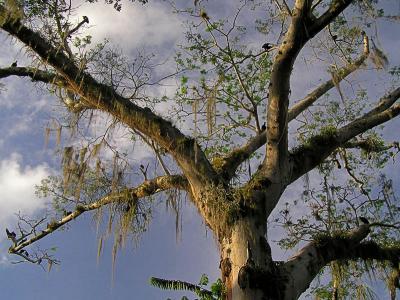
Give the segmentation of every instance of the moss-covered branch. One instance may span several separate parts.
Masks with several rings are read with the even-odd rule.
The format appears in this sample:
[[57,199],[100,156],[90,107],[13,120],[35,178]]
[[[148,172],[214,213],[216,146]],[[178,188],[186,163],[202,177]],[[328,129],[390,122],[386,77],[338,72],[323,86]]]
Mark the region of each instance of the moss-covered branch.
[[396,100],[400,97],[400,88],[397,88],[381,99],[376,107],[362,116],[347,125],[337,129],[326,131],[309,139],[306,144],[303,145],[296,149],[291,155],[291,175],[290,182],[294,181],[301,176],[314,168],[318,165],[334,151],[339,147],[346,144],[352,139],[360,134],[365,132],[370,129],[382,124],[396,117],[400,114],[400,104],[395,104]]
[[71,221],[77,218],[85,212],[95,210],[112,203],[121,202],[125,202],[133,199],[136,201],[141,198],[153,195],[155,194],[172,188],[186,190],[188,189],[188,183],[185,177],[178,175],[173,175],[169,176],[162,176],[149,180],[145,181],[141,184],[133,188],[128,188],[122,191],[112,193],[90,204],[76,206],[75,210],[66,214],[59,220],[55,220],[49,223],[46,228],[40,232],[35,230],[35,235],[28,239],[26,238],[18,243],[14,243],[9,249],[9,253],[18,253],[23,249],[28,246],[50,234]]
[[27,46],[38,55],[43,62],[53,67],[57,73],[67,81],[69,87],[75,94],[79,95],[86,106],[95,108],[107,112],[126,125],[131,128],[140,131],[169,152],[177,162],[188,179],[192,184],[199,185],[212,181],[216,181],[216,174],[214,170],[196,141],[192,138],[186,136],[168,121],[161,117],[153,113],[150,109],[137,106],[128,99],[123,97],[116,92],[113,87],[97,82],[92,76],[81,69],[65,54],[61,50],[56,48],[38,33],[24,25],[19,19],[12,17],[4,6],[0,4],[0,24],[2,29],[20,41]]

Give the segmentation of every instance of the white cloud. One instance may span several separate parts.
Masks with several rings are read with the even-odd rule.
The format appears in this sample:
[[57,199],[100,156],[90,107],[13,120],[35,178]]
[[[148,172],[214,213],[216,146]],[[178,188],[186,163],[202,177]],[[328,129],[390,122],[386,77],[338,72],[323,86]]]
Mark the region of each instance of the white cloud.
[[182,27],[178,18],[168,11],[167,7],[158,3],[154,3],[145,6],[137,5],[125,5],[121,12],[114,11],[110,6],[105,7],[103,2],[92,4],[85,4],[80,7],[78,13],[80,17],[84,15],[88,16],[90,23],[92,27],[85,31],[86,34],[91,34],[96,42],[102,41],[105,38],[112,38],[112,45],[117,45],[125,50],[134,49],[138,47],[161,45],[167,42],[176,41],[181,35]]
[[5,238],[4,229],[6,226],[11,227],[15,224],[15,213],[20,212],[23,214],[30,216],[34,215],[38,210],[44,208],[46,200],[37,198],[34,193],[34,186],[40,183],[40,181],[50,173],[46,165],[39,165],[35,167],[25,166],[21,166],[21,159],[20,155],[14,153],[9,158],[0,161],[0,236],[0,241]]

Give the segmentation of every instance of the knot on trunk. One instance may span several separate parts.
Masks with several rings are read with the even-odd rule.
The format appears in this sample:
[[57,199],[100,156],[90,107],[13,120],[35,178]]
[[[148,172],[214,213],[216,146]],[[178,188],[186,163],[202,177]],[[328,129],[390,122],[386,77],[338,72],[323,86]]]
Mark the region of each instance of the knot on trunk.
[[282,293],[284,292],[283,286],[285,281],[285,277],[280,275],[276,269],[266,270],[254,265],[254,264],[248,262],[240,268],[238,275],[238,284],[240,288],[244,290],[245,288],[262,290],[264,295],[268,298],[265,299],[282,299],[283,297]]
[[232,268],[230,259],[228,258],[224,258],[226,259],[221,260],[220,265],[220,267],[222,274],[223,277],[229,277]]
[[251,277],[253,277],[253,268],[251,267],[247,264],[246,264],[240,268],[238,275],[238,285],[239,285],[241,289],[245,289],[248,287],[250,287],[251,281]]

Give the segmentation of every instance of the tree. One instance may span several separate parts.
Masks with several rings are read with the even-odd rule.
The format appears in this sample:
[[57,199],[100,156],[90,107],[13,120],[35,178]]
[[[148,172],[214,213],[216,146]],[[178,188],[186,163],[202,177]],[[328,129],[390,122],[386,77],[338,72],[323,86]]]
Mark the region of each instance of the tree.
[[[400,87],[393,88],[371,103],[365,90],[359,89],[354,100],[347,99],[342,86],[344,78],[364,66],[369,56],[378,69],[387,67],[388,61],[383,51],[368,36],[369,25],[379,19],[398,20],[383,11],[375,1],[338,0],[322,1],[297,0],[293,3],[277,0],[273,5],[255,1],[243,1],[229,20],[214,20],[208,7],[198,1],[190,9],[174,6],[175,11],[195,20],[188,24],[187,41],[176,54],[178,70],[152,81],[151,73],[154,69],[148,54],[142,53],[131,64],[119,53],[102,44],[90,48],[90,36],[81,36],[90,18],[82,16],[76,24],[72,22],[73,8],[63,1],[10,1],[0,3],[0,23],[2,30],[23,44],[32,62],[32,66],[13,66],[0,68],[0,78],[11,76],[30,77],[35,83],[44,84],[60,99],[73,116],[70,126],[78,130],[77,123],[97,112],[112,116],[115,122],[131,130],[133,138],[149,145],[166,175],[150,178],[149,165],[137,168],[145,179],[134,187],[129,178],[123,154],[112,148],[115,154],[109,165],[99,154],[100,147],[107,147],[107,134],[79,149],[72,146],[65,147],[62,156],[63,174],[44,181],[38,192],[54,198],[55,214],[45,226],[46,217],[32,223],[21,217],[18,233],[8,232],[12,244],[9,252],[33,263],[52,265],[58,261],[46,252],[28,253],[28,247],[88,211],[100,211],[103,207],[112,206],[111,217],[120,233],[116,235],[114,253],[130,234],[142,233],[148,223],[149,197],[157,193],[169,191],[169,201],[175,202],[177,193],[185,192],[218,241],[221,259],[220,266],[226,299],[297,299],[324,270],[329,269],[332,279],[328,286],[314,288],[317,296],[334,299],[355,293],[353,279],[369,271],[389,272],[388,279],[392,300],[399,285],[399,207],[394,200],[393,184],[387,176],[377,174],[399,150],[398,143],[385,141],[377,128],[400,115]],[[331,63],[328,68],[331,78],[313,89],[309,94],[291,104],[291,78],[300,51],[305,51],[310,44],[320,58],[329,56]],[[287,261],[274,261],[266,234],[271,224],[281,224],[287,232],[280,241],[280,247],[301,246],[301,250]],[[259,15],[255,22],[258,33],[270,37],[280,28],[275,43],[261,43],[256,51],[245,43],[247,29],[237,24],[240,16],[251,11]],[[181,79],[174,98],[152,96],[148,88],[174,76]],[[305,189],[298,199],[285,203],[281,194],[300,177],[305,178]],[[173,101],[178,120],[174,121],[155,113],[152,109],[158,102]],[[184,116],[192,120],[192,135],[184,134],[177,121]],[[321,182],[321,188],[312,187],[308,175]],[[398,68],[392,68],[391,75],[398,76]],[[309,208],[300,210],[295,206],[300,203]],[[115,1],[115,9],[121,9],[121,1]],[[326,109],[318,109],[315,103],[323,103]],[[59,137],[64,127],[60,125],[56,130]],[[176,174],[169,170],[174,167],[180,170]],[[327,93],[334,88],[333,98]],[[267,11],[271,18],[263,17]]]

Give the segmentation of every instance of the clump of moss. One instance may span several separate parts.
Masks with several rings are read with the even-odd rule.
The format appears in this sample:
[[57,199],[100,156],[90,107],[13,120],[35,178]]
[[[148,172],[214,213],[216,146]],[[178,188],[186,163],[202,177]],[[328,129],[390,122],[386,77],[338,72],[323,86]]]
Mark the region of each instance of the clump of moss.
[[237,191],[229,190],[221,184],[219,185],[212,185],[203,191],[202,195],[202,199],[204,203],[205,208],[208,213],[209,220],[213,227],[215,227],[220,236],[223,236],[229,233],[230,229],[237,219],[241,216],[242,212],[242,208],[240,202],[240,197]]
[[77,205],[75,209],[78,213],[81,213],[85,211],[85,208],[81,205]]
[[212,159],[211,161],[212,163],[213,168],[218,171],[222,170],[222,168],[224,165],[224,158],[218,155],[215,155]]
[[328,126],[324,127],[323,127],[318,135],[311,137],[304,142],[304,147],[310,148],[314,148],[316,146],[323,146],[328,144],[336,137],[337,133],[337,128],[331,125]]
[[58,226],[58,225],[57,221],[53,220],[52,220],[47,224],[47,228],[51,230],[55,230]]

